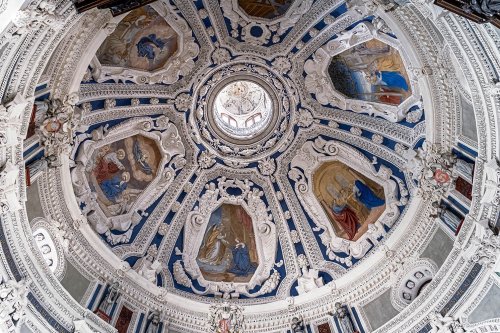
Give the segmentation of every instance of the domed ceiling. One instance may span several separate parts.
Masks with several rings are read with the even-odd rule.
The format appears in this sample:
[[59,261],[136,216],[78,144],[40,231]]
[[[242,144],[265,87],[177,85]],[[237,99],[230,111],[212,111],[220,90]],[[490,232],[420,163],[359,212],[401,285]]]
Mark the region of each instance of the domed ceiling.
[[[390,29],[378,30],[370,18],[346,25],[344,31],[315,41],[320,47],[312,53],[303,50],[305,44],[348,9],[344,6],[333,6],[307,35],[294,26],[312,6],[312,2],[286,1],[275,8],[246,1],[225,1],[218,7],[197,8],[204,27],[196,26],[171,5],[157,3],[134,10],[113,25],[90,64],[80,88],[79,110],[82,121],[75,130],[76,138],[70,157],[75,163],[70,166],[73,188],[80,211],[94,231],[116,256],[145,279],[176,294],[202,301],[207,297],[220,296],[226,299],[238,299],[247,304],[273,301],[307,292],[346,274],[382,243],[407,210],[415,185],[402,157],[409,148],[421,145],[425,128],[423,110],[415,75],[405,68],[411,63],[401,43]],[[407,134],[404,139],[381,133],[373,126],[377,123]],[[128,90],[123,96],[113,96],[117,87]],[[261,53],[270,47],[275,49],[272,56]],[[372,125],[361,129],[356,119]],[[134,82],[151,84],[137,89]],[[254,50],[238,50],[253,45]]]
[[[479,212],[481,172],[496,174],[495,160],[484,155],[477,170],[478,147],[487,143],[477,132],[474,117],[474,88],[467,83],[452,42],[439,51],[435,27],[412,5],[390,8],[389,4],[358,1],[288,0],[196,0],[192,1],[158,1],[113,18],[107,10],[90,10],[68,25],[36,85],[33,110],[25,119],[24,151],[28,182],[28,214],[35,242],[51,271],[93,319],[86,324],[98,331],[139,332],[271,332],[306,332],[352,332],[389,331],[389,319],[405,320],[404,311],[422,311],[418,305],[440,296],[433,294],[445,278],[475,226],[469,211]],[[478,261],[460,259],[464,275],[473,280],[479,275]],[[38,13],[50,13],[62,27],[62,3],[52,10],[41,3],[34,7]],[[76,298],[68,274],[90,281]],[[423,312],[412,333],[437,325]],[[456,302],[440,304],[441,320]],[[41,214],[34,214],[30,200],[39,201]],[[429,30],[408,29],[418,21]],[[437,15],[422,4],[430,21]],[[498,210],[492,209],[487,214],[493,220]],[[95,324],[97,316],[110,324]]]

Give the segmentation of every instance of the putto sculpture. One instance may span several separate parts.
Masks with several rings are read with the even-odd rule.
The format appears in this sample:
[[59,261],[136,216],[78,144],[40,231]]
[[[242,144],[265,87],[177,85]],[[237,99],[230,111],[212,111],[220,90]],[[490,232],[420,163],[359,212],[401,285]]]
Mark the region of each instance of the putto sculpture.
[[111,318],[111,312],[113,308],[114,304],[115,304],[119,297],[118,289],[119,285],[118,282],[114,282],[109,288],[108,292],[104,298],[101,302],[96,312],[98,316],[105,320],[109,322]]
[[335,302],[335,316],[338,320],[341,330],[342,333],[355,333],[358,332],[354,330],[354,326],[351,319],[347,309],[346,306],[341,304],[342,303],[337,302],[336,304]]
[[292,333],[305,333],[306,331],[304,323],[302,318],[297,317],[293,317],[292,319],[291,326]]

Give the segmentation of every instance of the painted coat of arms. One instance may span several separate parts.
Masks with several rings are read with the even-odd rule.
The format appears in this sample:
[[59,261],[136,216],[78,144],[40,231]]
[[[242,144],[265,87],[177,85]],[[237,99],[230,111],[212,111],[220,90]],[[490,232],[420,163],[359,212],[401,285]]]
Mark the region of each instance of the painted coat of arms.
[[235,305],[231,305],[227,303],[216,305],[212,305],[210,308],[210,319],[209,317],[210,332],[215,333],[241,333],[243,329],[243,319],[242,308]]

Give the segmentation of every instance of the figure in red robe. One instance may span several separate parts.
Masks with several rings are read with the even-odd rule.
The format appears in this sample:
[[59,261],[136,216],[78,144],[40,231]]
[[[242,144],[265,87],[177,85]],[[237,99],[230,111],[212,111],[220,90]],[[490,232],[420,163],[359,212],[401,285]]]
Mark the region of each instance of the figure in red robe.
[[99,158],[96,166],[93,172],[96,179],[99,184],[105,180],[111,177],[120,170],[124,170],[125,169],[123,165],[120,160],[121,160],[125,157],[125,153],[123,149],[120,149],[116,152],[111,152]]
[[346,232],[348,240],[352,240],[355,237],[359,221],[359,220],[355,212],[348,206],[346,204],[342,205],[337,205],[334,201],[332,209],[332,215],[335,220],[342,228]]

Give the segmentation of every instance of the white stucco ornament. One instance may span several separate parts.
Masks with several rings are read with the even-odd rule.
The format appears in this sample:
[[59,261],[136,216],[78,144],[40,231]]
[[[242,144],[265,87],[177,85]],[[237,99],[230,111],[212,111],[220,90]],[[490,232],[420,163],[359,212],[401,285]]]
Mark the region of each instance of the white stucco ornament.
[[[347,253],[354,258],[360,258],[364,256],[373,243],[377,243],[377,239],[385,234],[385,226],[391,227],[399,217],[399,205],[403,204],[405,198],[397,199],[399,183],[393,180],[394,176],[389,168],[381,166],[377,172],[374,167],[372,161],[368,160],[362,153],[343,143],[333,140],[325,140],[321,136],[305,142],[291,162],[288,175],[295,183],[294,188],[298,198],[307,213],[322,232],[320,236],[321,241],[327,248],[327,254],[331,260],[340,260],[333,252],[340,251]],[[324,163],[338,161],[370,178],[384,188],[386,209],[369,230],[355,241],[347,240],[336,235],[329,218],[313,191],[313,176],[316,170]],[[351,265],[351,258],[347,257],[340,259],[349,266]]]
[[309,268],[305,266],[301,268],[302,275],[298,279],[298,285],[296,289],[299,294],[304,294],[321,287],[324,285],[323,278],[319,276],[319,271],[315,269]]
[[25,310],[28,302],[27,298],[29,282],[26,280],[17,281],[13,280],[7,280],[0,276],[0,331],[7,333],[19,333],[25,316]]

